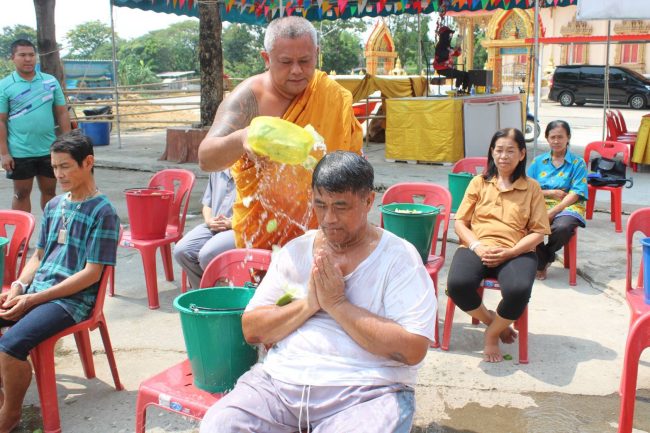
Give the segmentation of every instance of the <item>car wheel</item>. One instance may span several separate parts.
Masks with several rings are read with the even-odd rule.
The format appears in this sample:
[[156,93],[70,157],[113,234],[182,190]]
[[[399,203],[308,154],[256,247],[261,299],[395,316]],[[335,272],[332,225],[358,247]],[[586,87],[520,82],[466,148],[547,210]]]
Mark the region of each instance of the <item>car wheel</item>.
[[644,96],[639,94],[636,94],[631,97],[629,101],[629,106],[634,109],[642,109],[646,106],[646,101]]
[[561,105],[566,107],[571,106],[574,102],[574,97],[572,93],[570,92],[562,92],[559,97],[559,101]]
[[579,106],[584,106],[585,104],[585,102],[576,102],[576,105]]

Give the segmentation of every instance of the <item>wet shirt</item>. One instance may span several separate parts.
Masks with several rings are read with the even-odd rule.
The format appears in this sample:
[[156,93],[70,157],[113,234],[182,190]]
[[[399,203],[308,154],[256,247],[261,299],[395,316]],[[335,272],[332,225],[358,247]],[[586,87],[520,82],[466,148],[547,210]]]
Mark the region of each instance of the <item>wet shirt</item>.
[[[543,190],[553,190],[555,189],[577,194],[579,197],[578,201],[557,214],[556,217],[569,215],[578,219],[584,228],[586,223],[585,218],[585,208],[588,197],[587,174],[587,169],[585,161],[567,150],[563,164],[559,167],[553,166],[551,152],[545,153],[536,157],[528,169],[527,174],[531,177],[537,180]],[[561,201],[554,198],[546,197],[545,200],[547,209],[551,209]]]
[[[102,194],[80,202],[70,202],[67,193],[56,197],[48,202],[44,210],[40,234],[37,247],[44,250],[43,258],[32,282],[28,288],[26,293],[37,293],[48,289],[82,270],[87,262],[114,266],[116,262],[116,253],[120,227],[119,219],[115,209],[106,196]],[[87,318],[91,312],[94,305],[99,286],[99,281],[89,287],[65,298],[56,299],[52,301],[62,306],[73,318],[77,323]],[[66,243],[59,243],[59,231],[67,226]],[[62,221],[65,214],[66,224]]]
[[53,112],[53,106],[65,106],[65,99],[60,85],[54,76],[40,72],[37,72],[31,81],[25,80],[15,71],[0,81],[0,113],[7,113],[8,139],[9,150],[12,156],[21,158],[45,156],[50,154],[50,145],[55,141],[55,118]]
[[550,226],[542,192],[538,183],[530,178],[520,178],[515,181],[510,189],[503,191],[499,190],[496,176],[489,180],[485,180],[482,176],[475,176],[469,184],[462,202],[456,213],[456,219],[468,222],[471,230],[482,244],[489,246],[512,248],[523,238],[530,233],[550,234]]
[[[370,353],[353,340],[329,314],[322,310],[307,320],[296,330],[273,346],[264,361],[264,370],[275,379],[292,384],[323,386],[386,385],[396,383],[415,385],[418,370],[422,363],[412,366]],[[421,258],[413,245],[387,231],[383,231],[379,243],[370,255],[345,277],[345,294],[349,302],[374,314],[396,322],[410,333],[420,335],[432,340],[437,308],[432,281],[422,263]],[[293,291],[296,298],[305,298],[313,266],[313,245],[317,231],[313,230],[290,242],[274,257],[268,272],[247,307],[247,312],[260,306],[274,305],[287,289]]]
[[227,217],[232,217],[232,209],[236,194],[235,185],[234,181],[229,169],[211,173],[209,179],[207,186],[202,199],[202,204],[207,207],[211,208],[213,217],[220,215]]

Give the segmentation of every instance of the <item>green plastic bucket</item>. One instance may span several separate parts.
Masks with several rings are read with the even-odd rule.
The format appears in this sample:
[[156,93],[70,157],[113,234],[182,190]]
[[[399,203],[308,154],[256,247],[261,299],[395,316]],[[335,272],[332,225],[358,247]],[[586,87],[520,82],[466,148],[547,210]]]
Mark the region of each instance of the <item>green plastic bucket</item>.
[[194,385],[198,388],[212,393],[229,391],[233,388],[238,378],[255,364],[258,358],[257,349],[246,343],[243,336],[241,318],[245,308],[255,292],[254,288],[224,287],[218,287],[191,291],[180,295],[174,300],[173,305],[180,313],[181,324],[188,355],[194,377]]
[[0,285],[2,285],[4,280],[5,258],[6,254],[6,250],[8,247],[9,240],[8,238],[0,237]]
[[411,203],[394,203],[381,206],[384,228],[389,231],[413,244],[416,248],[422,259],[424,264],[427,262],[431,247],[433,233],[439,209],[437,207],[423,204]]
[[448,180],[449,190],[452,197],[452,201],[451,212],[456,212],[461,203],[465,193],[465,191],[474,176],[472,173],[464,172],[459,173],[448,173]]

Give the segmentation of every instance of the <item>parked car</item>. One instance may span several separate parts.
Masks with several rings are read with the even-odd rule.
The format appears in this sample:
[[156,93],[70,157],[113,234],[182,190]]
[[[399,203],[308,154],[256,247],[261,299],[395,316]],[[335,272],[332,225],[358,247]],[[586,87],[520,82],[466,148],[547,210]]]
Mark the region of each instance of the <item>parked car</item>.
[[[599,65],[563,65],[557,67],[553,75],[549,96],[550,100],[559,102],[564,106],[569,106],[573,104],[580,105],[587,103],[603,103],[605,80],[605,66]],[[635,109],[644,109],[650,101],[650,80],[639,73],[624,67],[612,66],[610,70],[609,83],[609,95],[610,103],[615,104],[627,105]]]

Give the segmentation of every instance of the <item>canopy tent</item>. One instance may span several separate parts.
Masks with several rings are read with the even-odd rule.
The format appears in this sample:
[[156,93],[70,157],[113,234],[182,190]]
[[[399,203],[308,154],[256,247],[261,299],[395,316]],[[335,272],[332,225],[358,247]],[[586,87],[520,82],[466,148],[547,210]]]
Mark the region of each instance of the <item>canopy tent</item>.
[[[384,16],[407,13],[412,14],[451,11],[455,12],[535,7],[535,0],[382,0],[376,1],[358,0],[225,0],[221,3],[221,17],[223,21],[253,24],[265,24],[278,17],[291,15],[302,16],[312,21]],[[111,0],[113,5],[124,7],[198,17],[198,0]],[[539,0],[539,6],[546,7],[577,5],[578,0]]]

